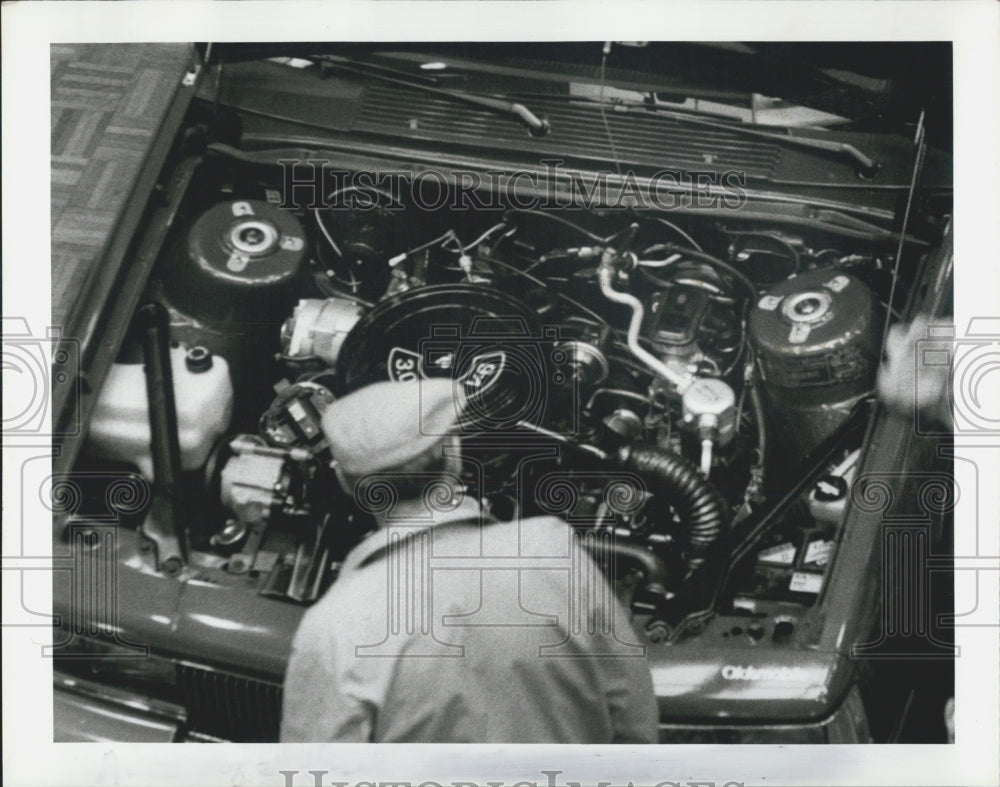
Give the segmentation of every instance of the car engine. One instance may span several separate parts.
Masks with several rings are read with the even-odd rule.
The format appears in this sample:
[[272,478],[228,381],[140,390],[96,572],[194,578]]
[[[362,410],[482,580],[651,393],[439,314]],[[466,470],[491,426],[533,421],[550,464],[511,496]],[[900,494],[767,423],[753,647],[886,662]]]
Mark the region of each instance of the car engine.
[[[141,308],[94,411],[84,464],[131,467],[152,486],[151,509],[134,515],[159,572],[174,576],[192,567],[239,579],[257,594],[298,604],[313,602],[336,578],[339,561],[372,526],[371,511],[339,490],[320,423],[324,409],[337,398],[375,381],[445,376],[461,384],[469,404],[461,426],[466,490],[500,518],[555,513],[584,531],[608,536],[615,556],[607,565],[653,639],[680,637],[727,577],[729,606],[769,599],[807,606],[820,590],[860,443],[858,425],[873,385],[889,291],[892,248],[784,224],[636,211],[506,208],[473,211],[413,204],[382,188],[351,186],[332,191],[320,207],[294,204],[280,189],[275,168],[249,165],[225,145],[215,145],[198,174],[153,273],[150,303]],[[811,468],[793,489],[785,467]],[[538,445],[557,448],[525,462]]]
[[[174,52],[182,70],[158,131],[141,112],[148,149],[133,186],[117,183],[118,161],[108,163],[97,185],[79,174],[74,144],[98,137],[83,109],[53,113],[53,190],[67,200],[53,257],[63,324],[53,357],[51,472],[38,480],[39,499],[52,513],[56,737],[194,741],[276,741],[293,638],[312,605],[348,578],[350,553],[421,483],[427,513],[470,497],[492,521],[530,523],[539,516],[567,521],[594,565],[551,564],[576,591],[602,571],[628,616],[616,641],[649,665],[663,743],[799,743],[934,740],[945,701],[954,695],[952,451],[946,353],[928,354],[939,386],[918,386],[907,354],[937,344],[953,311],[951,49],[948,42],[726,46],[661,42],[207,44]],[[322,421],[330,405],[372,384],[444,378],[463,394],[447,481],[416,472],[405,484],[360,483],[348,494]],[[142,70],[134,100],[122,98],[123,129],[151,90]],[[97,78],[62,67],[72,100]],[[119,220],[109,222],[100,199],[114,192]],[[425,578],[446,564],[425,549]],[[911,413],[910,387],[934,405]],[[80,238],[88,238],[87,265],[77,258]],[[428,626],[447,641],[446,620]],[[901,330],[914,346],[895,351]]]

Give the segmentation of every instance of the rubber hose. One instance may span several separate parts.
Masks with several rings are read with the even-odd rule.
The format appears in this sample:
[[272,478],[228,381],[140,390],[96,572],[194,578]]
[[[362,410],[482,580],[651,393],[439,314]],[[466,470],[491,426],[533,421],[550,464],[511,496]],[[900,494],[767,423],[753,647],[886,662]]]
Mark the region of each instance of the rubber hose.
[[675,508],[685,529],[686,555],[689,572],[704,563],[706,555],[722,534],[727,519],[725,502],[717,491],[700,473],[697,467],[681,456],[654,446],[628,446],[619,451],[619,458],[625,468],[639,475],[654,494],[660,495]]
[[626,542],[617,537],[610,543],[601,540],[581,539],[582,544],[599,564],[610,554],[616,561],[620,559],[640,565],[643,575],[643,587],[647,592],[660,597],[665,596],[669,583],[669,572],[663,560],[644,546]]

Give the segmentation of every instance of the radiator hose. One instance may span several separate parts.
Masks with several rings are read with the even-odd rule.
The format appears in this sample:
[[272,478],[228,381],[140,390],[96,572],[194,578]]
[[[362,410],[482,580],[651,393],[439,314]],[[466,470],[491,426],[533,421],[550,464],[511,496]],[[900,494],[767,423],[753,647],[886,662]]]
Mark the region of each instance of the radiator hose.
[[681,456],[654,446],[625,446],[618,455],[623,467],[637,474],[655,495],[660,496],[676,509],[685,531],[685,554],[689,574],[705,562],[707,554],[722,534],[727,518],[725,503],[721,496],[701,474],[696,466]]

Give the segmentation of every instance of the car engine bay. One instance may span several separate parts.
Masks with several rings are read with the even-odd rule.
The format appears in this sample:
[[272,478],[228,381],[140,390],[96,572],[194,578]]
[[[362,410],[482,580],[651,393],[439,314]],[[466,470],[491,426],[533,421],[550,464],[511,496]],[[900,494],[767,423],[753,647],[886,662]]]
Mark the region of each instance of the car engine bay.
[[[69,643],[58,666],[79,679],[133,682],[116,667],[75,659],[145,641],[163,661],[197,731],[226,740],[273,740],[290,637],[302,612],[336,582],[342,561],[391,503],[374,483],[352,500],[338,485],[320,420],[330,402],[374,382],[443,377],[453,380],[468,402],[460,423],[463,492],[501,521],[551,514],[569,521],[614,585],[651,652],[665,741],[747,740],[727,728],[688,729],[724,716],[737,724],[783,724],[820,713],[803,738],[783,727],[759,740],[852,741],[854,733],[819,730],[834,700],[856,717],[853,680],[841,676],[823,605],[853,497],[876,405],[873,393],[887,328],[910,312],[946,212],[905,234],[869,233],[802,217],[802,211],[677,210],[615,205],[535,207],[486,187],[476,194],[442,177],[413,179],[388,158],[363,171],[348,156],[328,178],[316,178],[316,164],[330,165],[331,151],[229,134],[214,142],[195,126],[196,154],[173,157],[163,177],[159,242],[140,302],[96,400],[73,476],[83,493],[59,520],[64,537],[98,562],[102,531],[93,521],[113,509],[116,577],[126,588],[117,629],[91,619],[92,636]],[[213,699],[218,673],[248,682],[237,710]]]
[[[551,513],[616,536],[655,589],[635,602],[657,619],[702,565],[718,556],[723,535],[760,512],[783,491],[781,467],[799,463],[846,426],[872,389],[891,278],[891,249],[733,220],[678,223],[655,214],[572,211],[433,212],[399,203],[388,191],[349,187],[332,208],[296,211],[278,207],[273,183],[250,183],[220,166],[193,200],[154,274],[160,305],[142,309],[98,402],[87,443],[88,461],[108,460],[136,466],[147,481],[168,472],[186,492],[163,495],[165,521],[146,526],[159,570],[176,574],[189,551],[208,567],[259,582],[258,592],[295,602],[312,602],[334,579],[337,562],[371,523],[337,491],[319,419],[332,400],[373,381],[446,375],[461,383],[471,412],[461,430],[472,463],[466,489],[501,518]],[[820,587],[859,446],[847,443],[789,520],[769,533],[740,584],[750,596],[808,603]],[[178,456],[156,456],[164,435],[151,436],[142,362],[167,346],[156,366],[160,387],[173,380]],[[519,459],[500,442],[511,435],[560,446],[560,456],[518,477]],[[630,473],[635,487],[601,485],[602,470]],[[540,489],[537,483],[558,469],[558,486]]]

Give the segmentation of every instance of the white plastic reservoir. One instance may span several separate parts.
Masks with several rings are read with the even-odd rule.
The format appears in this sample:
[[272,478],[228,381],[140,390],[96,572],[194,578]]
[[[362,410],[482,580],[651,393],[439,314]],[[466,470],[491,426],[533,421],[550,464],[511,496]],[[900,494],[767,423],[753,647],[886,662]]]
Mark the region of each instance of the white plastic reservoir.
[[[170,349],[182,470],[196,470],[204,464],[216,440],[228,429],[232,414],[233,390],[226,361],[220,356],[210,354],[200,346],[189,350],[182,345]],[[153,475],[146,381],[143,363],[127,364],[116,363],[112,366],[95,407],[86,446],[92,455],[136,464],[143,476],[152,481]]]

